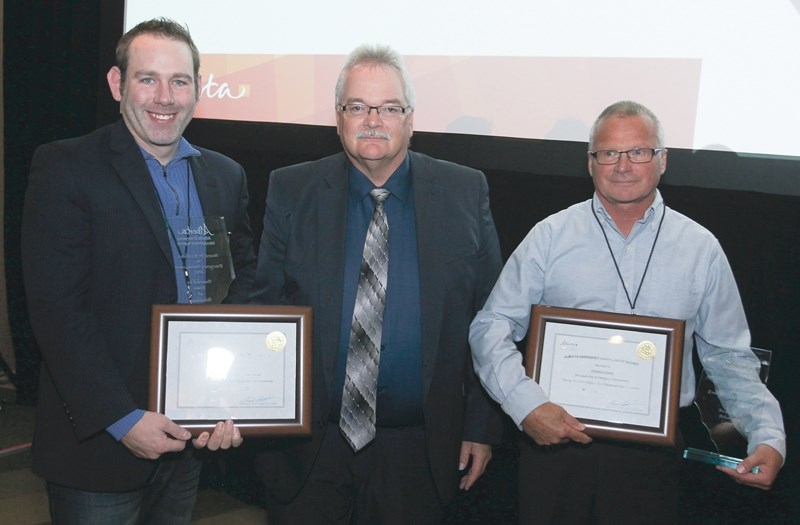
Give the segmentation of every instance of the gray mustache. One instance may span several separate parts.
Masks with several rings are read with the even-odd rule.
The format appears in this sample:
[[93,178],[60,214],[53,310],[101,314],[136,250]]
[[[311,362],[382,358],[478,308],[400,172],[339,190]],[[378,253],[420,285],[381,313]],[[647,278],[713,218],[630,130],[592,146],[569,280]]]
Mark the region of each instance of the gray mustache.
[[369,138],[377,138],[381,139],[390,140],[390,134],[374,129],[369,129],[360,132],[356,135],[356,139]]

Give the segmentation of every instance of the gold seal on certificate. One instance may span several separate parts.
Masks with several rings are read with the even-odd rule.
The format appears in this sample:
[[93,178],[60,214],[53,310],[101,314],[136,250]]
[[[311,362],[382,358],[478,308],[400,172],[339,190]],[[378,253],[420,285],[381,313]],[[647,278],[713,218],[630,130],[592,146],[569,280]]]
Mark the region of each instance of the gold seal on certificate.
[[649,360],[653,359],[656,355],[657,348],[655,344],[650,341],[645,340],[640,342],[637,346],[636,351],[640,358],[645,360]]
[[272,331],[267,335],[266,340],[266,344],[267,348],[273,351],[278,352],[283,351],[286,345],[287,340],[285,334],[279,331]]

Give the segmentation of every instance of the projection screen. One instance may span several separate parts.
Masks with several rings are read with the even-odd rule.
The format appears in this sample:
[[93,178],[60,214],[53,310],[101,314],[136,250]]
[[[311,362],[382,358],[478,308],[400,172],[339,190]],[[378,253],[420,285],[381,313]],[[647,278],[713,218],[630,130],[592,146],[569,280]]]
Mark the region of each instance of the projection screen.
[[195,117],[329,126],[334,124],[334,84],[347,53],[362,43],[390,44],[404,56],[416,88],[415,130],[422,131],[586,142],[590,123],[603,107],[620,99],[633,99],[646,104],[662,118],[670,148],[705,149],[771,156],[800,156],[796,122],[800,121],[800,0],[748,1],[559,0],[533,2],[465,0],[387,2],[319,1],[264,2],[260,0],[127,0],[124,29],[153,16],[166,16],[187,24],[202,54],[202,98]]

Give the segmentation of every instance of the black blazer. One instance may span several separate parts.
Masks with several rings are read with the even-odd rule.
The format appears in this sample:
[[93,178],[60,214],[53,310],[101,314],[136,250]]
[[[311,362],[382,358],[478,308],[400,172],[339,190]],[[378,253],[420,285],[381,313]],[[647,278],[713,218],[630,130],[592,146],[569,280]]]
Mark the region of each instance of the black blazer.
[[[134,409],[147,407],[148,391],[151,305],[176,303],[177,293],[171,249],[158,199],[141,152],[122,120],[79,138],[55,142],[37,148],[32,163],[23,216],[22,235],[23,272],[31,323],[43,360],[40,379],[33,450],[33,471],[48,480],[82,490],[107,491],[130,490],[143,485],[156,463],[136,458],[104,429]],[[205,215],[225,216],[236,275],[228,295],[229,302],[245,302],[255,267],[250,226],[246,210],[248,197],[245,173],[240,166],[227,157],[198,147],[202,155],[189,161]]]
[[[473,372],[468,341],[468,326],[490,292],[501,269],[499,243],[489,208],[488,187],[483,173],[475,170],[409,151],[414,200],[419,258],[422,325],[423,405],[426,441],[434,480],[442,501],[447,502],[457,487],[459,446],[463,440],[486,443],[498,442],[503,428],[499,413],[480,386]],[[326,428],[338,353],[342,302],[349,163],[343,152],[317,161],[277,170],[271,174],[253,300],[265,304],[309,305],[313,307],[313,436],[308,439],[263,440],[255,468],[274,497],[287,502],[300,490],[310,470]]]

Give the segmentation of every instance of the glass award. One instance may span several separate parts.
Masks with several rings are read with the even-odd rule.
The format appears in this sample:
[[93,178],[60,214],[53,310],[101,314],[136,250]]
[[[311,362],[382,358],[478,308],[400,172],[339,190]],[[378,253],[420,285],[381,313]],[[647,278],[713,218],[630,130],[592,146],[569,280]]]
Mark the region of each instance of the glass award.
[[[728,393],[728,398],[721,400],[715,385],[704,369],[698,383],[695,402],[703,422],[717,451],[706,451],[690,448],[684,451],[684,458],[735,468],[747,454],[747,440],[737,429],[737,422],[733,420],[725,406],[737,406],[737,413],[751,413],[759,409],[761,396],[746,389],[737,394]],[[752,379],[752,374],[757,374],[762,383],[766,384],[769,373],[772,351],[753,347],[753,355],[739,358],[735,363],[730,360],[725,363],[726,375],[743,378],[743,382],[738,384],[745,384]]]
[[186,302],[193,304],[219,304],[227,296],[228,290],[235,276],[224,217],[204,216],[206,217],[167,217],[168,232],[173,251],[180,263],[180,267],[176,269],[182,274],[186,284]]

